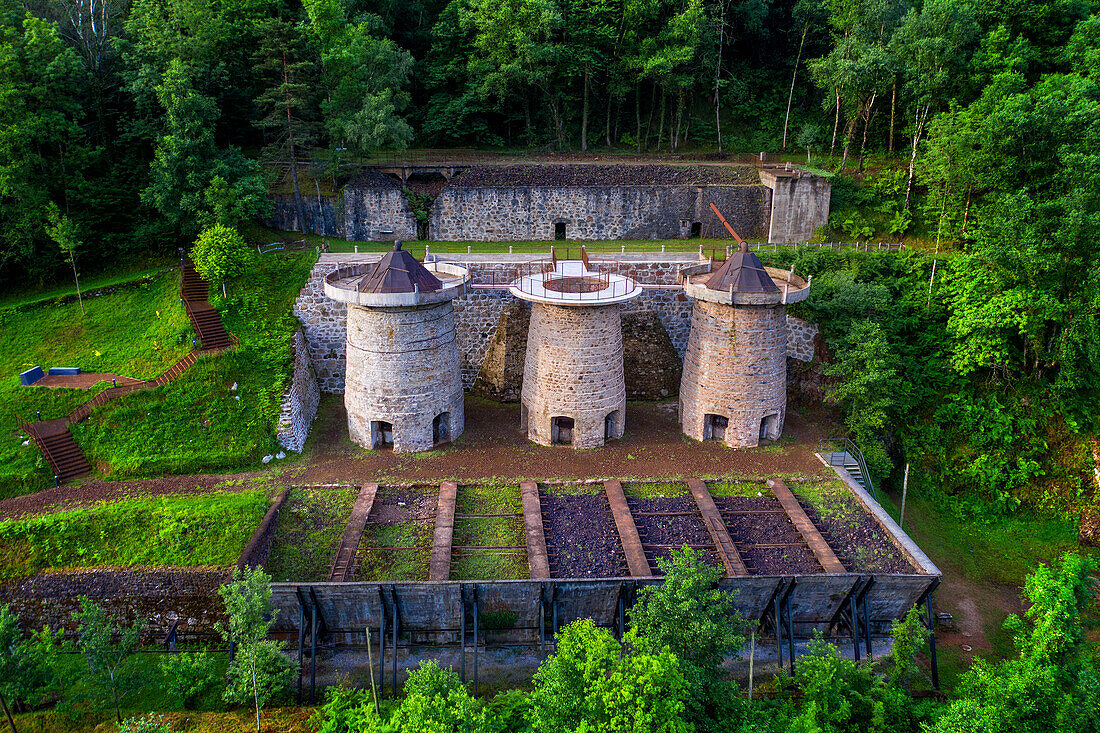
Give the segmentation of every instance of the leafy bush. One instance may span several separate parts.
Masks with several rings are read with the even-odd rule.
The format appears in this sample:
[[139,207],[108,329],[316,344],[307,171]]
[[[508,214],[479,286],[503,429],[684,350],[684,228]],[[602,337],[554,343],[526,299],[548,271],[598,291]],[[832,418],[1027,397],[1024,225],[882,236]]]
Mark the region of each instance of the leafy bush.
[[201,652],[184,652],[167,655],[159,665],[162,677],[161,686],[185,709],[192,709],[194,702],[218,683],[213,659],[208,653]]
[[145,716],[129,718],[122,722],[119,728],[119,733],[171,733],[171,728],[161,715],[150,714]]

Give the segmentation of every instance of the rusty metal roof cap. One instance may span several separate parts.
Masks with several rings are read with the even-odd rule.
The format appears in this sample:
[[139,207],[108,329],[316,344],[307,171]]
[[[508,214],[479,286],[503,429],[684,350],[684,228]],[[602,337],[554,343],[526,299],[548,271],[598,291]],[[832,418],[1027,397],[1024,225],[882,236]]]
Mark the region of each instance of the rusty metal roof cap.
[[720,291],[730,291],[738,293],[756,293],[777,292],[778,288],[755,253],[749,251],[746,244],[742,243],[740,250],[732,254],[726,262],[712,272],[706,283],[708,289]]
[[392,250],[385,253],[370,272],[362,277],[353,287],[359,292],[374,293],[396,293],[433,292],[442,289],[442,282],[424,267],[409,251],[403,250],[401,241],[396,241]]

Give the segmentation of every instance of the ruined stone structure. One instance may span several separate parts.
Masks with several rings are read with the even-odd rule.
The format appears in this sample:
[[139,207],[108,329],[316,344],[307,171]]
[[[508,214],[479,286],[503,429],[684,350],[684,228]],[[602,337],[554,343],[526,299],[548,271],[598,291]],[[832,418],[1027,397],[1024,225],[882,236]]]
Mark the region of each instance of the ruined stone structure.
[[464,267],[445,263],[420,264],[398,244],[375,265],[354,265],[336,269],[325,278],[325,294],[333,300],[347,304],[345,397],[351,441],[371,449],[392,446],[395,452],[426,450],[457,437],[464,428],[463,388],[457,350],[452,300],[464,292],[468,276]]
[[[741,236],[780,242],[805,241],[828,220],[831,192],[829,180],[798,169],[766,168],[759,171],[749,166],[631,165],[542,165],[449,168],[432,208],[427,236],[431,240],[466,241],[649,239],[730,236],[709,207],[713,202]],[[397,178],[370,167],[357,174],[335,196],[301,190],[306,231],[353,240],[416,239],[418,225]],[[264,223],[288,231],[299,231],[298,212],[293,196],[282,190],[272,195],[273,212]],[[404,179],[416,173],[413,166],[401,169]]]
[[625,427],[626,393],[623,367],[622,334],[619,304],[639,296],[641,289],[629,278],[588,269],[587,257],[585,261],[558,262],[552,271],[542,272],[536,264],[535,271],[516,280],[509,290],[515,297],[532,302],[521,397],[521,427],[532,441],[544,445],[562,444],[580,448],[600,447],[607,440],[621,438]]
[[816,230],[828,223],[831,201],[831,185],[828,179],[794,168],[765,168],[760,171],[761,183],[770,190],[770,209],[769,213],[768,242],[778,243],[803,242],[810,240]]
[[716,439],[731,447],[756,446],[762,440],[773,440],[781,436],[786,412],[787,356],[786,304],[803,300],[809,296],[809,284],[788,272],[764,267],[758,257],[744,248],[712,272],[711,263],[686,268],[681,276],[685,293],[695,301],[680,390],[679,415],[683,432],[696,440]]
[[293,354],[293,367],[290,384],[282,397],[279,422],[276,433],[279,444],[285,449],[300,453],[303,449],[312,422],[318,409],[320,398],[320,391],[310,358],[308,343],[302,329],[298,329],[294,334],[292,346]]
[[474,241],[660,239],[688,238],[693,235],[717,238],[728,236],[708,206],[713,201],[738,231],[748,237],[761,237],[767,233],[768,191],[760,185],[655,186],[452,186],[444,188],[433,207],[429,231],[431,240],[454,241]]

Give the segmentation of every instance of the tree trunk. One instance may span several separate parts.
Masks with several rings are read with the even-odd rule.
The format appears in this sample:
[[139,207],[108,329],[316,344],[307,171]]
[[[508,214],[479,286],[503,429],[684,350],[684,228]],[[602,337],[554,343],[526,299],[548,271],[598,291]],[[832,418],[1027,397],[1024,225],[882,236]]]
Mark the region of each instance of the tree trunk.
[[838,133],[840,112],[840,100],[839,89],[835,90],[836,96],[836,111],[834,123],[834,127],[832,135],[832,139],[830,147],[830,156],[834,154],[837,134]]
[[896,101],[897,81],[896,75],[892,86],[891,105],[890,127],[889,132],[888,151],[891,155],[894,151]]
[[284,88],[284,101],[287,118],[287,125],[288,143],[291,162],[291,171],[295,201],[300,231],[306,234],[306,225],[303,202],[299,186],[297,171],[296,149],[294,143],[292,113],[290,103],[288,70],[286,60],[286,54],[284,49],[283,54]]
[[643,150],[648,150],[648,141],[651,134],[653,117],[656,106],[657,96],[657,86],[655,82],[652,86],[651,102],[650,109],[646,126],[645,140],[642,146]]
[[661,97],[661,109],[658,129],[657,148],[657,152],[660,153],[661,151],[663,136],[667,102],[667,96],[662,88]]
[[587,135],[589,112],[589,66],[586,62],[584,76],[581,138],[581,151],[587,151]]
[[642,151],[641,115],[640,96],[640,81],[636,85],[635,96],[636,118],[636,141],[637,151],[640,155]]
[[912,185],[914,177],[915,164],[919,143],[927,116],[930,107],[926,104],[923,108],[918,106],[915,112],[914,134],[912,138],[910,163],[909,164],[904,206],[904,210],[908,210],[910,206]]
[[854,132],[858,117],[853,119],[848,123],[846,131],[841,163],[838,173],[843,174],[848,156],[851,142],[854,136]]
[[116,719],[118,724],[121,725],[122,721],[119,704],[117,687],[115,683],[115,677],[113,672],[109,672],[109,676],[111,681],[111,688],[113,701],[116,714]]
[[725,24],[724,20],[726,5],[721,5],[719,21],[719,34],[715,68],[714,101],[717,136],[717,153],[722,154],[722,142],[720,116],[720,78],[722,51],[724,39],[724,28]]
[[607,147],[611,148],[611,120],[612,98],[609,93],[607,101],[605,129],[605,142]]
[[260,710],[258,696],[258,688],[255,659],[253,661],[251,667],[254,691],[255,712],[256,722],[256,729],[257,733],[261,733],[260,714]]
[[5,698],[1,692],[0,694],[0,705],[2,707],[12,733],[18,733],[17,729]]
[[673,151],[678,150],[680,139],[680,134],[683,117],[684,102],[683,99],[683,90],[681,87],[678,93],[678,99],[676,116],[675,133],[672,137],[672,147]]
[[796,60],[792,74],[792,81],[790,87],[783,132],[781,151],[785,152],[788,129],[790,111],[793,99],[793,92],[795,87],[797,72],[804,43],[808,30],[808,19],[804,24]]
[[869,126],[872,119],[874,106],[877,96],[877,92],[873,93],[864,118],[864,125],[860,151],[858,170],[861,174],[864,170],[865,154],[865,149]]
[[967,196],[964,214],[964,219],[962,229],[962,235],[965,236],[968,221],[968,217],[971,204],[972,185],[969,185],[967,191]]

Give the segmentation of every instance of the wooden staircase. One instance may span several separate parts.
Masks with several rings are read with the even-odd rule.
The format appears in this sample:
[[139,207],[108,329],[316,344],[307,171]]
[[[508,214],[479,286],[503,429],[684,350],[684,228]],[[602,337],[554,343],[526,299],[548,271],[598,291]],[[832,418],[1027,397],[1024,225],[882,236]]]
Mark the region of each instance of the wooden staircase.
[[216,350],[228,348],[234,344],[225,329],[219,314],[208,301],[209,283],[199,274],[190,260],[186,259],[181,262],[182,279],[181,286],[181,296],[193,327],[203,350]]
[[77,445],[68,427],[68,420],[63,418],[35,423],[24,423],[23,428],[33,439],[47,460],[54,474],[56,484],[63,483],[71,479],[86,475],[92,472],[91,466]]

